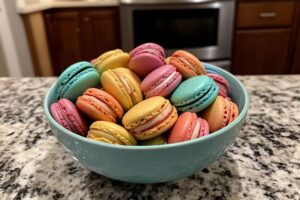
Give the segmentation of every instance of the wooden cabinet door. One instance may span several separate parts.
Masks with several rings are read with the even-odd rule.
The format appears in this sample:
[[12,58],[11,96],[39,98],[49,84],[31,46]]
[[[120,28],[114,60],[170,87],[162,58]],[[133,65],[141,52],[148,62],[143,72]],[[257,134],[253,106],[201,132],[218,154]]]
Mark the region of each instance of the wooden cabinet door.
[[262,30],[244,30],[236,31],[235,36],[235,40],[233,56],[233,63],[232,70],[234,74],[284,74],[290,72],[289,61],[290,45],[290,41],[291,29],[264,29]]
[[295,50],[293,54],[292,72],[292,73],[296,74],[300,74],[300,26],[299,24],[297,34],[296,38],[297,38],[295,45]]
[[121,48],[120,35],[119,20],[118,7],[112,7],[110,8],[100,8],[87,10],[82,13],[82,37],[83,41],[82,46],[82,55],[84,60],[90,60],[97,57],[101,54],[112,49]]
[[76,62],[81,60],[81,49],[80,42],[81,44],[80,29],[80,15],[78,11],[62,10],[54,11],[50,11],[45,14],[46,25],[49,43],[54,72],[55,75],[59,75],[62,71],[70,65]]

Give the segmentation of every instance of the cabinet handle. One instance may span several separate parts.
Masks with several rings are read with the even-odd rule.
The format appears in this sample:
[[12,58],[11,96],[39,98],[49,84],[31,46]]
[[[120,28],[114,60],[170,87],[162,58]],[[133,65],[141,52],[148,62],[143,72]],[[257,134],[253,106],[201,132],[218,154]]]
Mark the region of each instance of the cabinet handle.
[[86,22],[87,22],[91,19],[89,17],[85,17],[84,20]]
[[273,18],[277,16],[277,13],[273,12],[262,12],[264,13],[259,13],[259,16],[262,18]]

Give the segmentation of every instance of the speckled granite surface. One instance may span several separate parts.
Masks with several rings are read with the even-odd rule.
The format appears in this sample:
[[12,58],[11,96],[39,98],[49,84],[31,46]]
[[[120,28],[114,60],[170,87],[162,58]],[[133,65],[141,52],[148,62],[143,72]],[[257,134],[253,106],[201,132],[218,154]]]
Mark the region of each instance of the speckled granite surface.
[[114,181],[91,172],[83,167],[70,156],[57,142],[52,134],[43,114],[42,101],[46,91],[55,80],[55,78],[30,78],[16,79],[0,78],[0,199],[122,199],[240,199],[300,199],[300,75],[296,76],[249,76],[239,77],[244,83],[250,94],[251,104],[246,124],[236,141],[224,156],[208,168],[189,177],[173,182],[163,184],[143,185],[125,183]]

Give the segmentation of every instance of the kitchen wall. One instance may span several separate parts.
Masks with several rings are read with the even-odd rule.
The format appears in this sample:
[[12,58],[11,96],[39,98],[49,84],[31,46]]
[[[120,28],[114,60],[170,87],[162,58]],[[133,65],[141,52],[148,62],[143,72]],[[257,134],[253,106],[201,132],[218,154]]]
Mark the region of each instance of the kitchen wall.
[[33,66],[30,53],[28,44],[22,20],[20,16],[17,11],[17,0],[0,0],[1,9],[2,9],[0,17],[1,31],[0,35],[2,40],[2,51],[5,51],[4,55],[6,62],[7,69],[6,70],[10,76],[14,76],[18,77],[23,76],[34,76]]

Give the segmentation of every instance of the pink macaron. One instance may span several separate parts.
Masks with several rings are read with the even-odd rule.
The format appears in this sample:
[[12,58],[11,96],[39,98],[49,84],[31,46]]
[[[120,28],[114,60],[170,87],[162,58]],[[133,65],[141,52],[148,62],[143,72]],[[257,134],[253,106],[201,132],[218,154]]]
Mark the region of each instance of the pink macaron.
[[157,68],[166,64],[165,57],[165,52],[163,48],[159,45],[154,43],[146,43],[139,46],[132,50],[129,54],[130,58],[129,65],[128,67],[140,77],[144,77]]
[[230,86],[228,82],[225,78],[220,75],[211,73],[208,73],[207,76],[213,79],[217,85],[219,89],[218,95],[225,97],[227,97],[227,95],[230,89]]
[[83,136],[86,136],[88,130],[88,126],[86,122],[79,112],[77,110],[74,104],[69,100],[65,98],[61,98],[58,102],[52,104],[50,110],[53,117],[57,122],[65,128],[75,133],[79,134]]
[[142,82],[140,86],[145,98],[148,98],[154,96],[161,96],[166,97],[178,86],[182,79],[182,77],[180,73],[176,71],[176,68],[172,65],[165,65],[160,67],[148,74]]
[[209,126],[206,120],[197,117],[196,113],[189,112],[185,112],[179,116],[178,119],[175,124],[168,139],[168,143],[176,143],[190,140],[202,137],[209,134]]

